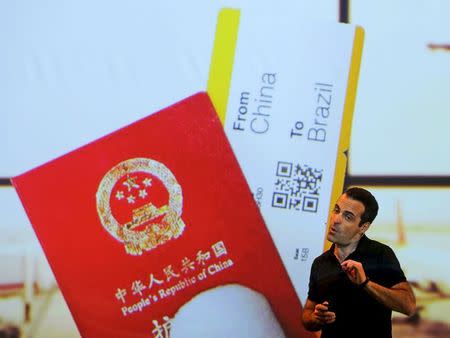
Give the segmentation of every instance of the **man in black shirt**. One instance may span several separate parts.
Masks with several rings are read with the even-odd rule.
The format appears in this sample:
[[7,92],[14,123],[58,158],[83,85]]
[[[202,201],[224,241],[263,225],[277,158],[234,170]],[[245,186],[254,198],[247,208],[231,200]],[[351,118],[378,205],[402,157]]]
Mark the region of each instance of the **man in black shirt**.
[[322,330],[322,338],[338,338],[365,337],[392,338],[391,317],[392,310],[411,315],[416,311],[415,297],[409,284],[392,249],[388,246],[368,238],[364,235],[378,213],[378,203],[371,193],[361,188],[355,187],[349,189],[338,199],[331,215],[327,239],[333,243],[330,249],[314,260],[311,270],[308,298],[304,308],[302,320],[307,329],[313,331]]

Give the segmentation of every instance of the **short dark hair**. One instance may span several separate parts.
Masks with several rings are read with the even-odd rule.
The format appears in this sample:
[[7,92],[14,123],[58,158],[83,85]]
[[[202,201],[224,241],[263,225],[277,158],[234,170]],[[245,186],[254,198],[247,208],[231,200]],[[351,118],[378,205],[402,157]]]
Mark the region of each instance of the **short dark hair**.
[[373,195],[367,190],[359,187],[349,187],[344,193],[345,195],[354,200],[361,202],[364,206],[365,209],[363,214],[361,216],[361,220],[360,224],[363,224],[367,222],[372,223],[376,217],[378,213],[379,206],[377,201]]

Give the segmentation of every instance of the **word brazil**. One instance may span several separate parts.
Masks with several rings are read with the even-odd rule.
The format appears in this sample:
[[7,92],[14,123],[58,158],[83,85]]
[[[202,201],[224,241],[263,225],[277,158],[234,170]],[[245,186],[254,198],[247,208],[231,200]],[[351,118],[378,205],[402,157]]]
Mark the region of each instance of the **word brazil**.
[[307,137],[309,141],[325,142],[326,138],[328,122],[328,118],[330,113],[330,109],[332,98],[332,91],[333,87],[332,84],[324,83],[317,83],[316,81],[315,86],[316,98],[315,113],[314,122],[313,126],[309,128]]

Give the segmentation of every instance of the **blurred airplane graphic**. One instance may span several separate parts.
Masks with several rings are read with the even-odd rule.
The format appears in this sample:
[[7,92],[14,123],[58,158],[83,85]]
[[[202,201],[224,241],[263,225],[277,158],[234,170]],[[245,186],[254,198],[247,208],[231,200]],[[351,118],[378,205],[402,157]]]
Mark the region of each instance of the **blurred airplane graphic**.
[[450,44],[442,44],[434,43],[430,43],[426,46],[430,49],[434,51],[436,50],[440,50],[449,51],[450,49]]

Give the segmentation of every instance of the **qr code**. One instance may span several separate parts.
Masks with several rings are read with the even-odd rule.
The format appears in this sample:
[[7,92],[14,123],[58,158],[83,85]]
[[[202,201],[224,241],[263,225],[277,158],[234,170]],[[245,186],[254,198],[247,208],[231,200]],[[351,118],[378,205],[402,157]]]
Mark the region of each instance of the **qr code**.
[[307,165],[288,162],[278,162],[276,171],[276,175],[273,195],[272,200],[272,206],[278,208],[298,210],[315,213],[318,209],[320,186],[322,182],[323,174],[323,170],[311,167]]

